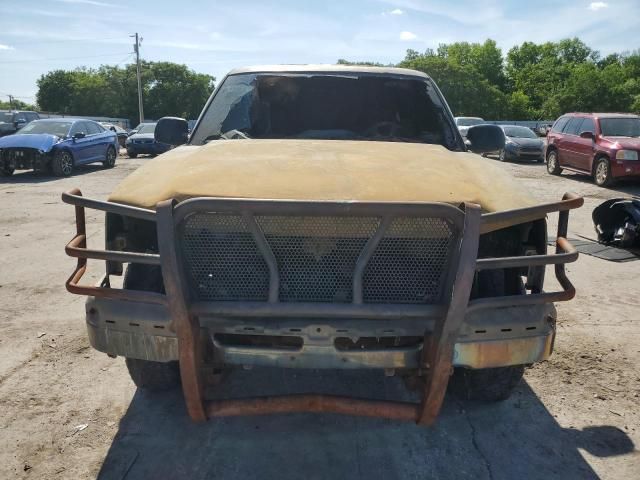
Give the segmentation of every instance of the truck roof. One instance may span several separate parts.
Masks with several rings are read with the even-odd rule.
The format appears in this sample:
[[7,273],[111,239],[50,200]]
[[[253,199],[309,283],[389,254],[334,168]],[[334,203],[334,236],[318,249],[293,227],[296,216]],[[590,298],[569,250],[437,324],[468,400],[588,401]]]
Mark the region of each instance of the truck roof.
[[430,77],[423,72],[404,68],[351,65],[315,64],[292,64],[290,65],[260,65],[237,68],[230,71],[229,75],[249,73],[290,73],[294,74],[301,73],[326,73],[330,74],[341,73],[361,73],[399,75],[424,78],[429,79]]

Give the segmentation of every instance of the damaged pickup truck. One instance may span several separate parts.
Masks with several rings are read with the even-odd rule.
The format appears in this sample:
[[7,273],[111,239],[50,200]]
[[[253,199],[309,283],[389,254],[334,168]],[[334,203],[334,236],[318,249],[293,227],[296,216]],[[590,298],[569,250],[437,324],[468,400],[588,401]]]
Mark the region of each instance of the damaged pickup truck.
[[[495,401],[507,398],[522,376],[525,366],[547,359],[554,346],[556,315],[553,302],[570,300],[576,292],[565,274],[565,264],[577,260],[577,253],[567,240],[568,210],[582,206],[582,198],[569,193],[555,203],[537,204],[499,166],[468,151],[443,96],[427,74],[405,69],[343,66],[270,66],[233,70],[211,96],[190,137],[184,119],[162,118],[155,131],[157,141],[178,146],[127,176],[106,201],[84,198],[77,189],[62,196],[76,208],[77,235],[66,247],[67,254],[79,260],[66,285],[70,292],[87,296],[86,321],[92,346],[112,356],[124,356],[135,385],[154,391],[181,383],[189,414],[196,422],[219,416],[296,412],[328,412],[409,420],[428,425],[437,418],[452,372],[470,398]],[[207,401],[203,389],[210,374],[240,366],[269,366],[285,368],[374,369],[405,376],[420,388],[422,400],[414,403],[317,394],[287,395]],[[480,153],[499,150],[505,143],[500,127],[484,125],[469,129],[470,150]],[[106,250],[88,249],[84,215],[87,208],[106,212]],[[88,259],[106,261],[106,274],[95,287],[80,284]],[[556,251],[547,253],[547,213],[559,212]],[[560,287],[550,291],[544,289],[545,267],[552,264]]]

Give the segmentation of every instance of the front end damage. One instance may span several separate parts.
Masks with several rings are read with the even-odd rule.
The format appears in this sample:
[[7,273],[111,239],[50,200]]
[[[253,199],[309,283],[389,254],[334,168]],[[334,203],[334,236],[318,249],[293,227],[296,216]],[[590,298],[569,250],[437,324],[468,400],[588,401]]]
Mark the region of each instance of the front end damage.
[[[555,334],[555,301],[569,300],[576,292],[564,272],[564,264],[577,260],[577,253],[566,239],[569,210],[582,205],[582,199],[568,193],[561,202],[483,215],[477,205],[467,203],[459,206],[431,203],[316,202],[198,198],[181,202],[163,201],[155,211],[83,198],[78,190],[63,195],[63,200],[76,206],[77,234],[65,250],[79,262],[67,285],[69,292],[87,295],[87,323],[92,346],[108,354],[164,362],[178,360],[188,412],[195,421],[217,416],[299,411],[322,411],[403,419],[430,425],[438,415],[452,367],[483,368],[528,364],[546,359],[552,351]],[[202,366],[265,365],[282,367],[415,369],[425,373],[422,403],[413,404],[316,395],[269,397],[208,402],[203,397]],[[110,216],[106,250],[87,249],[84,208],[103,210]],[[97,286],[80,286],[88,258],[108,261],[107,274]],[[123,273],[124,264],[148,281],[141,289],[112,288],[110,276]],[[546,254],[546,213],[559,212],[556,253]],[[543,289],[545,265],[553,265],[562,290],[549,292]]]
[[50,154],[39,149],[35,148],[12,147],[0,149],[0,169],[8,171],[28,169],[41,170],[47,169],[51,159]]

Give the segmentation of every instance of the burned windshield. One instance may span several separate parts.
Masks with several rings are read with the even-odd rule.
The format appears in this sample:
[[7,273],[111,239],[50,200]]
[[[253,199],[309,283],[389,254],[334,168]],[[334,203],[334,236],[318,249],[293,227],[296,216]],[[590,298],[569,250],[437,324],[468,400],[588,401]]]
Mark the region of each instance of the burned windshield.
[[432,83],[424,79],[386,75],[354,74],[328,74],[243,74],[229,76],[222,84],[194,132],[191,143],[199,145],[211,140],[235,138],[292,139],[328,139],[394,141],[439,144],[456,149],[456,138],[447,117],[448,113]]

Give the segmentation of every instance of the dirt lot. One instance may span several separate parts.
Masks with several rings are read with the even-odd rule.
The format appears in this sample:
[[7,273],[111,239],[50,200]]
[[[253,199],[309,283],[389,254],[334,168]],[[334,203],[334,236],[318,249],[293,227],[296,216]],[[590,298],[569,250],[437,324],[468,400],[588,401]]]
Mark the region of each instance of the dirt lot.
[[[62,249],[74,231],[73,208],[60,203],[60,193],[78,185],[86,195],[103,199],[119,181],[149,159],[121,159],[115,169],[104,171],[98,166],[84,167],[70,179],[54,179],[25,172],[0,180],[0,478],[191,478],[259,478],[263,479],[332,478],[377,478],[504,479],[513,478],[640,479],[640,370],[640,301],[636,292],[640,281],[640,262],[613,263],[586,256],[567,268],[579,291],[576,300],[558,306],[560,323],[555,352],[551,360],[528,370],[524,381],[510,400],[497,405],[474,405],[448,397],[436,427],[429,429],[389,421],[322,415],[299,415],[228,419],[195,426],[187,418],[179,391],[156,397],[135,391],[121,358],[112,359],[91,349],[85,336],[83,298],[67,294],[62,284],[74,266]],[[318,390],[330,393],[353,391],[358,395],[392,398],[407,397],[399,380],[376,374],[357,376],[347,373],[256,370],[234,373],[217,394],[225,396]],[[542,164],[505,164],[524,188],[542,201],[557,200],[567,189],[585,196],[585,207],[571,215],[569,236],[593,236],[590,216],[592,208],[608,197],[640,193],[640,184],[607,189],[597,188],[584,176],[566,174],[559,178],[548,176]],[[101,220],[96,212],[88,217],[92,245],[101,246],[103,235]]]

